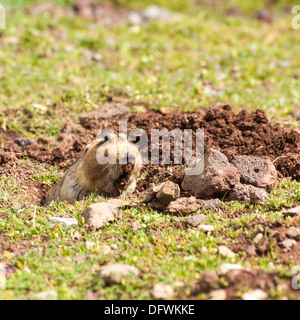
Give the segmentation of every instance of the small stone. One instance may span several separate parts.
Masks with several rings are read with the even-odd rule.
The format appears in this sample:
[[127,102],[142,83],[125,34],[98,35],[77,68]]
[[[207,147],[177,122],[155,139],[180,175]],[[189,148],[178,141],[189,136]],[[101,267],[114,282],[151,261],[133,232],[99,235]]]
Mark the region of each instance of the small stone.
[[246,201],[250,199],[250,194],[249,187],[250,186],[239,183],[234,186],[234,187],[230,192],[228,196],[228,201],[237,201],[242,202]]
[[170,213],[174,213],[189,214],[193,213],[199,210],[202,206],[202,202],[194,197],[181,197],[183,198],[178,198],[177,200],[170,202],[167,208],[167,209]]
[[206,200],[202,201],[202,210],[203,208],[208,209],[212,209],[216,210],[220,207],[221,203],[222,203],[220,199],[216,198],[217,199]]
[[174,290],[171,286],[161,282],[155,285],[152,291],[152,295],[155,300],[164,300],[171,299],[174,295]]
[[215,289],[219,284],[219,277],[216,272],[212,271],[204,271],[200,279],[197,284],[199,286],[200,292],[207,292],[211,290],[211,289]]
[[143,197],[141,201],[139,202],[144,203],[148,203],[155,199],[157,194],[163,186],[164,184],[164,182],[160,184],[155,186],[152,186]]
[[96,243],[94,242],[86,241],[85,244],[87,250],[92,250],[96,245]]
[[200,249],[200,253],[203,254],[207,254],[208,253],[208,249],[205,247],[201,247]]
[[197,228],[199,231],[206,232],[206,233],[215,231],[215,227],[211,225],[204,225],[202,224],[197,227]]
[[33,144],[35,144],[37,143],[28,138],[18,138],[13,142],[16,143],[18,145],[23,147],[26,146]]
[[57,217],[53,217],[48,219],[49,221],[50,222],[56,224],[64,224],[65,227],[68,228],[74,225],[78,225],[78,221],[76,219],[72,218],[63,218]]
[[134,278],[138,277],[139,273],[139,269],[137,267],[129,265],[117,263],[113,264],[110,264],[105,266],[100,269],[96,276],[96,279],[103,279],[106,285],[110,285],[118,283],[127,278]]
[[292,217],[296,216],[300,216],[300,206],[296,206],[298,207],[288,209],[287,211],[282,212],[283,216],[286,217],[290,216]]
[[215,290],[210,292],[208,296],[208,299],[211,300],[226,300],[227,296],[226,291],[222,289],[218,290]]
[[205,224],[205,223],[207,220],[207,216],[203,214],[199,214],[192,216],[188,217],[186,221],[186,225],[189,227],[196,227],[201,224]]
[[113,244],[109,247],[114,251],[118,250],[118,246],[115,244]]
[[263,189],[261,188],[257,188],[252,186],[249,188],[250,198],[250,203],[254,205],[262,204],[269,198],[269,194]]
[[142,229],[142,227],[139,223],[138,221],[134,221],[132,224],[131,229],[133,233],[134,231],[134,233]]
[[110,246],[106,245],[103,245],[99,247],[99,255],[105,255],[110,254],[112,250],[111,250]]
[[145,19],[150,20],[159,20],[168,21],[172,16],[171,12],[165,9],[155,5],[150,5],[143,11],[143,15]]
[[172,201],[176,200],[180,195],[180,186],[168,180],[164,184],[157,194],[156,197],[160,202],[166,205],[167,205]]
[[287,251],[291,251],[294,246],[297,245],[297,244],[296,240],[292,239],[286,239],[280,243],[279,242],[279,246],[283,248]]
[[234,252],[233,252],[228,248],[225,246],[220,246],[219,249],[219,253],[220,255],[231,259],[235,258],[235,256]]
[[242,300],[250,301],[251,300],[265,300],[268,296],[264,291],[260,289],[258,289],[251,291],[247,292],[242,295]]
[[254,243],[257,244],[262,240],[264,236],[263,235],[262,233],[258,233],[253,240]]
[[244,270],[246,269],[242,266],[238,264],[233,264],[225,263],[221,265],[219,271],[220,269],[220,274],[225,274],[229,272],[229,271],[236,270]]
[[141,15],[138,13],[134,11],[131,11],[128,16],[129,23],[132,25],[141,25],[143,23],[143,19]]
[[247,254],[250,256],[255,256],[256,254],[256,250],[255,246],[251,245],[249,245],[246,249]]
[[265,254],[270,248],[270,243],[268,239],[267,238],[263,238],[257,245],[257,252],[260,254]]
[[106,203],[97,203],[92,205],[91,205],[85,209],[82,215],[85,221],[85,225],[91,225],[97,229],[101,228],[109,222],[121,217],[121,213],[117,208],[110,204]]
[[166,205],[157,200],[156,200],[149,202],[148,205],[149,206],[154,209],[161,211],[165,211],[167,207]]
[[288,233],[286,233],[289,238],[294,239],[298,241],[300,241],[300,229],[295,227],[290,227],[287,232]]
[[90,301],[97,300],[98,300],[97,295],[97,294],[90,290],[87,290],[84,295],[84,300]]
[[48,290],[50,291],[46,291],[40,292],[36,294],[36,298],[39,300],[58,300],[58,293],[54,290]]

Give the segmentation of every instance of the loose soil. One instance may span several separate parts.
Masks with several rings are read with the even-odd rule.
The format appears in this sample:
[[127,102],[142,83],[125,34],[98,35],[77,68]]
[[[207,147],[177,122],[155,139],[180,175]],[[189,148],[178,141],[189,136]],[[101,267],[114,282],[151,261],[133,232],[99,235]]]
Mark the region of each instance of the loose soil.
[[[279,123],[274,124],[269,122],[264,112],[260,110],[250,113],[244,110],[235,115],[230,106],[226,105],[221,108],[211,109],[205,113],[201,110],[190,113],[184,113],[164,114],[149,110],[145,112],[130,115],[127,125],[129,133],[133,128],[144,129],[151,140],[151,130],[165,128],[170,131],[177,128],[181,130],[193,129],[193,146],[195,146],[195,130],[204,129],[205,149],[214,148],[221,151],[230,159],[235,155],[251,155],[271,159],[276,167],[281,178],[288,177],[300,182],[300,134],[296,131],[286,129]],[[114,119],[96,122],[93,117],[91,125],[86,121],[85,128],[79,124],[67,123],[58,136],[56,140],[43,136],[38,139],[37,143],[24,147],[20,147],[14,143],[16,138],[22,138],[17,133],[0,131],[2,137],[2,145],[0,149],[0,176],[15,177],[22,185],[32,177],[33,171],[39,172],[43,169],[47,169],[51,166],[56,165],[63,171],[75,162],[84,146],[93,140],[101,128],[108,128],[118,132],[119,121]],[[148,189],[151,184],[161,182],[168,179],[180,184],[183,178],[186,164],[178,165],[174,164],[174,141],[171,137],[171,165],[155,165],[151,164],[144,166],[142,177],[138,183],[137,191],[142,192]],[[28,187],[38,188],[37,201],[50,189],[40,183],[31,183]],[[36,167],[32,168],[22,165],[22,159],[26,157],[36,162]],[[162,154],[162,146],[160,142],[160,155]],[[151,153],[151,145],[149,150],[149,160]]]

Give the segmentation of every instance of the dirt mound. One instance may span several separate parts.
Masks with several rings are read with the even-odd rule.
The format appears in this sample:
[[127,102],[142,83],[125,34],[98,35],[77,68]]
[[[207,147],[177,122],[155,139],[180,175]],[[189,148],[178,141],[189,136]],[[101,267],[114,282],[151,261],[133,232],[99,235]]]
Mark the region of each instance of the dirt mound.
[[[170,131],[177,128],[181,130],[192,129],[195,137],[195,129],[204,129],[205,149],[212,148],[219,150],[231,160],[234,155],[251,155],[271,159],[275,165],[280,177],[290,177],[300,183],[300,133],[288,130],[279,124],[273,124],[269,122],[264,112],[260,110],[250,113],[244,110],[235,115],[230,106],[226,105],[221,108],[212,109],[205,113],[201,111],[190,113],[177,113],[164,115],[158,112],[150,111],[130,115],[127,124],[128,132],[134,128],[144,129],[151,140],[152,129],[166,129]],[[87,129],[77,124],[67,123],[56,141],[42,137],[34,144],[24,147],[17,146],[14,142],[18,135],[14,133],[3,132],[3,145],[0,149],[0,162],[2,166],[0,176],[4,176],[11,163],[15,163],[15,159],[27,157],[37,162],[39,166],[57,165],[62,169],[66,169],[75,162],[84,146],[95,138],[100,128],[108,128],[119,132],[119,121],[115,118],[98,123],[100,127]],[[151,183],[158,183],[167,179],[180,184],[183,178],[186,164],[178,165],[172,163],[168,165],[159,165],[150,163],[144,167],[142,177],[138,183],[138,192],[148,189]],[[174,140],[171,138],[171,161],[174,161]],[[151,147],[148,148],[149,160],[151,153]],[[162,155],[162,143],[158,154]]]

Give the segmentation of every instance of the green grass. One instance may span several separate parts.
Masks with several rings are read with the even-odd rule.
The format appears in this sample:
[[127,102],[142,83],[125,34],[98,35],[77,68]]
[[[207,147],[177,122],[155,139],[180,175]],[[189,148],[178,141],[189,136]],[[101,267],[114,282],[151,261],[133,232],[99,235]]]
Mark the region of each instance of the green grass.
[[[121,5],[139,8],[155,3],[182,13],[176,21],[151,23],[137,27],[120,26],[108,28],[98,27],[80,18],[52,17],[45,13],[35,18],[25,13],[22,6],[35,2],[18,0],[12,5],[19,10],[8,10],[7,27],[0,41],[0,126],[36,140],[42,133],[54,138],[68,119],[78,122],[79,115],[105,102],[109,94],[127,98],[137,103],[149,103],[152,108],[175,107],[185,110],[209,107],[218,101],[231,102],[236,111],[243,107],[249,110],[262,109],[278,121],[289,114],[300,100],[299,85],[300,59],[299,52],[299,31],[291,28],[292,14],[282,12],[272,26],[251,18],[252,13],[266,4],[262,1],[244,2],[240,5],[244,16],[227,18],[222,13],[226,8],[214,11],[212,7],[192,9],[192,1],[118,1]],[[278,262],[277,252],[273,249],[266,256],[246,259],[243,251],[232,260],[217,255],[218,246],[222,244],[230,246],[233,240],[243,236],[255,237],[255,230],[247,228],[258,220],[270,223],[281,217],[280,209],[300,204],[300,184],[284,180],[265,205],[254,207],[247,204],[227,203],[223,214],[207,211],[209,223],[215,226],[217,232],[207,235],[195,230],[183,230],[176,228],[171,216],[148,209],[123,210],[123,219],[93,233],[80,226],[67,229],[60,225],[53,225],[48,222],[48,217],[59,216],[80,218],[80,213],[90,204],[100,200],[95,196],[74,205],[61,204],[44,207],[32,205],[24,206],[26,195],[17,180],[2,177],[0,181],[0,235],[4,249],[0,251],[0,262],[4,261],[15,270],[8,278],[5,290],[0,290],[0,299],[34,299],[38,292],[54,288],[61,299],[83,299],[88,290],[95,292],[99,299],[151,299],[151,290],[155,282],[163,281],[174,286],[177,293],[182,282],[184,289],[183,299],[190,296],[189,284],[199,279],[204,270],[217,270],[223,262],[237,263],[270,272],[270,261],[284,274],[289,274],[291,267]],[[128,263],[139,267],[144,276],[121,284],[107,287],[93,277],[101,266],[113,262]],[[31,180],[51,185],[57,181],[60,174],[56,166],[49,171],[36,172]],[[84,50],[92,50],[102,55],[103,62],[89,61],[84,54]],[[113,252],[105,256],[99,255],[99,247],[105,244],[117,246]],[[130,229],[133,221],[138,221],[143,228],[134,234]],[[19,43],[2,45],[6,37],[17,37]],[[279,1],[274,10],[293,4]],[[73,0],[56,1],[67,6],[73,5]],[[95,246],[88,251],[86,241],[95,242]],[[9,245],[19,245],[19,250],[11,251]],[[35,164],[27,159],[26,165],[34,168]],[[281,296],[274,288],[273,297]],[[11,5],[11,1],[2,0],[1,3]],[[228,7],[239,2],[230,0]],[[239,222],[231,220],[240,216]],[[208,252],[201,253],[204,246]],[[47,108],[38,108],[37,103]]]

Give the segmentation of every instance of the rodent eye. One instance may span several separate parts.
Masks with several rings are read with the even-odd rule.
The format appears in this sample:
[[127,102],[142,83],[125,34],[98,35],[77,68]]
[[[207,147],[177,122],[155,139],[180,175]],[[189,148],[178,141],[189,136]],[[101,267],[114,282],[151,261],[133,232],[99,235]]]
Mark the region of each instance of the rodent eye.
[[86,148],[84,151],[84,154],[86,154],[89,149],[90,148]]

